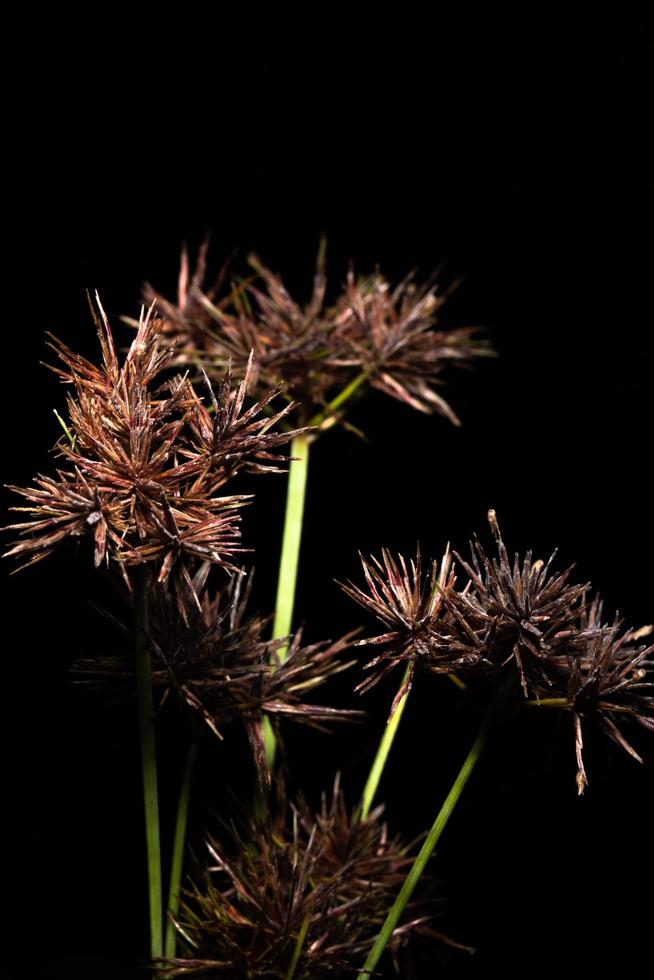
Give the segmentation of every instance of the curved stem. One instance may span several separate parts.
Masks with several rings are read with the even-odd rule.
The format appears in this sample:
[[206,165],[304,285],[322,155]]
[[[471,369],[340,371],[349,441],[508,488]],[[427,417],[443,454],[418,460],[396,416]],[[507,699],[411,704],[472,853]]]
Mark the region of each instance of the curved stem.
[[[303,521],[305,496],[309,456],[309,437],[305,434],[300,434],[291,441],[291,456],[298,457],[290,462],[284,529],[278,579],[277,593],[273,631],[273,639],[287,637],[291,631]],[[273,763],[276,749],[276,739],[268,718],[263,718],[265,754],[270,767]],[[282,647],[279,651],[279,656],[282,661],[286,658],[287,647]]]
[[[364,790],[361,803],[361,819],[365,820],[368,815],[390,752],[410,691],[410,688],[401,698],[393,714],[388,720],[373,763]],[[401,683],[400,690],[409,677],[410,667],[407,667]]]
[[198,745],[197,738],[189,746],[186,758],[180,791],[175,828],[167,907],[168,919],[166,927],[165,948],[165,956],[170,959],[175,957],[177,934],[172,919],[176,917],[179,909],[180,888],[183,866],[190,793],[193,769]]
[[161,957],[163,947],[161,862],[155,736],[154,729],[154,709],[151,676],[151,662],[148,633],[147,577],[144,569],[137,569],[134,578],[135,658],[140,744],[142,768],[147,856],[151,954],[152,959]]
[[385,949],[440,837],[481,754],[487,739],[488,731],[488,715],[485,715],[478,734],[455,780],[399,893],[387,917],[359,976],[362,978],[371,976]]

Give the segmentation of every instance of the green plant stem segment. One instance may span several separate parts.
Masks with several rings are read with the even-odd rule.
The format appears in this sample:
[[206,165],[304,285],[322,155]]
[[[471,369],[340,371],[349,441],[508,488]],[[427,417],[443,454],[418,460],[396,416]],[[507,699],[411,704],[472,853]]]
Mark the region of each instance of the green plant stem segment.
[[330,418],[331,414],[343,406],[358,390],[368,379],[368,372],[363,371],[359,374],[328,403],[325,409],[313,416],[307,425],[314,426],[318,426]]
[[523,703],[527,706],[542,707],[556,707],[554,708],[562,707],[562,708],[571,706],[568,698],[562,697],[558,698],[554,697],[555,698],[533,699],[527,700]]
[[303,921],[300,931],[297,938],[292,959],[284,979],[286,980],[293,980],[302,951],[303,946],[307,935],[310,923],[310,915],[307,915]]
[[151,661],[148,634],[148,615],[147,582],[145,570],[138,568],[134,577],[135,651],[135,662],[145,818],[150,924],[151,958],[161,957],[163,949],[161,861],[154,723],[154,709],[151,676]]
[[[366,820],[379,785],[397,730],[399,726],[410,691],[408,690],[400,700],[394,713],[387,723],[365,786],[361,804],[361,819]],[[402,680],[402,685],[408,679],[410,667],[407,667]]]
[[[297,458],[291,461],[289,471],[286,507],[273,631],[273,640],[290,635],[293,614],[302,531],[309,456],[309,438],[305,433],[295,437],[291,442],[290,455]],[[264,743],[266,759],[271,768],[274,761],[276,748],[276,739],[268,719],[264,718]],[[279,656],[282,661],[286,658],[287,648],[282,647],[279,651]]]
[[180,890],[183,866],[190,794],[192,775],[198,744],[196,739],[190,745],[187,753],[180,791],[175,828],[167,908],[168,914],[165,941],[165,956],[172,959],[176,953],[177,932],[171,918],[177,916],[179,906]]
[[[305,433],[295,437],[291,442],[290,455],[296,458],[290,464],[281,557],[279,567],[277,592],[273,630],[273,639],[289,636],[291,629],[294,605],[302,530],[309,455],[309,438]],[[281,648],[279,654],[281,659],[285,660],[286,648]]]
[[[290,635],[292,623],[303,521],[309,458],[310,437],[306,434],[300,434],[291,441],[290,455],[297,458],[290,462],[285,517],[273,630],[273,640]],[[312,426],[320,426],[331,418],[333,413],[344,406],[368,379],[368,372],[361,372],[330,401],[325,409],[314,416],[308,424]],[[263,718],[265,756],[269,766],[273,766],[276,750],[276,739],[268,718]],[[285,660],[287,648],[283,647],[279,650],[280,659]]]
[[386,919],[360,974],[360,978],[371,977],[387,945],[440,837],[481,754],[487,740],[488,732],[487,716],[485,716],[476,739],[457,776],[397,897]]

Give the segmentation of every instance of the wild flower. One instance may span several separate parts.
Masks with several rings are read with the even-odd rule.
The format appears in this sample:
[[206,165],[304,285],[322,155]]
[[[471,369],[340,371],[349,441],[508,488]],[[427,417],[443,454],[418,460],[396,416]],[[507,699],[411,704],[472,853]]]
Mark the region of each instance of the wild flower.
[[411,274],[393,289],[380,273],[356,277],[350,269],[346,285],[331,305],[327,303],[324,241],[319,251],[311,298],[305,306],[293,299],[281,279],[252,254],[248,260],[256,276],[233,285],[231,292],[218,301],[214,289],[209,296],[201,290],[206,264],[206,244],[202,247],[189,288],[188,256],[183,252],[177,305],[172,304],[147,283],[143,294],[147,302],[154,304],[166,321],[166,331],[179,340],[178,363],[196,367],[201,364],[211,378],[230,362],[237,377],[244,377],[250,350],[255,351],[256,365],[251,381],[256,392],[283,383],[297,403],[295,413],[298,424],[305,425],[318,414],[332,421],[340,416],[329,402],[350,386],[366,382],[420,411],[438,411],[458,424],[458,418],[435,388],[442,384],[444,371],[451,366],[470,367],[476,358],[492,354],[487,342],[478,338],[478,328],[434,329],[448,291],[438,291],[435,275],[423,287],[416,287]]
[[229,370],[215,393],[207,381],[211,412],[186,377],[161,377],[173,356],[173,348],[161,346],[162,322],[154,317],[152,309],[141,314],[136,337],[121,365],[106,315],[99,301],[94,317],[102,354],[101,365],[94,365],[55,338],[50,342],[62,365],[52,368],[73,391],[68,396],[67,442],[62,436],[55,450],[63,462],[54,475],[38,475],[32,487],[11,487],[28,501],[28,506],[12,508],[30,514],[29,520],[8,527],[20,536],[5,555],[28,558],[28,565],[43,559],[67,537],[87,537],[93,540],[95,565],[115,563],[126,578],[125,567],[146,564],[162,584],[172,578],[179,595],[190,587],[195,566],[204,561],[232,568],[231,558],[240,550],[240,511],[250,496],[217,494],[219,490],[240,468],[256,472],[279,471],[287,459],[276,451],[295,434],[272,431],[292,406],[266,416],[261,414],[280,390],[276,388],[247,410],[244,405],[253,360],[249,359],[244,378],[233,390]]
[[443,374],[450,367],[470,368],[476,358],[493,354],[487,342],[477,337],[480,329],[473,327],[436,330],[439,312],[451,290],[438,290],[436,274],[420,287],[414,282],[415,272],[411,273],[393,288],[379,272],[371,276],[355,278],[351,269],[348,275],[345,296],[355,315],[341,335],[345,351],[337,358],[340,365],[364,371],[373,387],[421,412],[439,412],[457,426],[460,421],[450,406],[436,389],[443,384]]
[[469,642],[469,628],[451,613],[449,601],[456,581],[449,546],[440,563],[433,560],[425,571],[419,547],[415,558],[408,561],[401,555],[396,557],[384,548],[381,559],[360,557],[367,589],[363,589],[351,582],[341,584],[342,589],[361,606],[376,617],[387,629],[384,633],[357,641],[356,646],[371,645],[381,646],[383,650],[363,667],[371,673],[356,689],[362,693],[373,687],[398,665],[408,666],[408,671],[391,707],[391,715],[411,688],[417,666],[439,673],[448,673],[478,665],[481,655]]
[[[349,634],[338,640],[303,645],[301,630],[289,639],[265,639],[271,618],[247,614],[253,578],[240,569],[226,585],[212,594],[207,585],[209,566],[207,562],[197,571],[190,589],[180,596],[160,588],[152,595],[149,617],[153,691],[160,707],[170,702],[182,707],[188,720],[205,725],[222,740],[224,727],[237,720],[245,726],[261,780],[271,780],[264,753],[263,718],[268,717],[278,733],[281,722],[290,721],[322,729],[327,722],[361,720],[363,712],[309,702],[306,695],[355,663],[345,656],[353,640]],[[90,688],[111,693],[114,698],[134,692],[134,660],[126,655],[77,660],[73,669],[78,681]],[[283,662],[277,654],[282,646],[289,648]]]
[[611,625],[602,624],[602,602],[589,599],[589,585],[570,582],[573,565],[562,571],[554,570],[555,551],[547,562],[533,559],[531,551],[510,561],[494,510],[488,516],[498,555],[491,558],[476,537],[471,547],[472,556],[469,562],[452,552],[464,575],[463,587],[458,587],[449,547],[441,563],[432,562],[425,573],[419,551],[412,562],[383,550],[382,561],[362,559],[366,589],[349,583],[342,586],[347,594],[389,628],[386,632],[357,641],[357,645],[379,645],[383,650],[363,668],[372,672],[357,688],[366,692],[398,664],[405,661],[410,667],[393,703],[391,715],[409,691],[417,668],[437,673],[460,674],[469,682],[478,677],[491,678],[497,688],[513,673],[527,703],[551,705],[573,713],[579,792],[588,784],[583,761],[582,723],[593,719],[608,736],[640,762],[640,757],[623,735],[622,724],[630,719],[654,731],[654,705],[651,655],[654,647],[636,643],[651,632],[653,628],[623,629],[619,618]]
[[[263,821],[252,817],[243,832],[232,830],[231,846],[222,845],[213,837],[208,838],[209,865],[196,871],[191,887],[185,890],[176,926],[188,954],[168,962],[166,975],[179,976],[278,978],[293,976],[295,980],[318,980],[348,975],[357,969],[385,915],[390,900],[400,886],[411,860],[410,849],[398,838],[389,835],[379,806],[364,820],[348,809],[337,778],[330,802],[324,796],[320,811],[315,815],[302,798],[290,807],[283,798],[270,808]],[[432,928],[431,920],[442,904],[429,897],[428,881],[425,877],[423,895],[408,908],[405,918],[394,934],[391,948],[396,952],[413,936],[446,939]]]
[[654,662],[650,659],[654,646],[637,642],[651,635],[654,628],[650,625],[638,629],[626,628],[618,615],[610,625],[602,621],[602,602],[597,595],[582,611],[575,629],[571,630],[562,651],[551,657],[551,668],[548,686],[539,692],[542,697],[559,697],[564,706],[572,712],[574,726],[578,789],[582,794],[588,782],[583,759],[583,722],[593,722],[610,738],[636,760],[642,762],[641,757],[627,740],[622,729],[624,722],[635,721],[647,730],[654,730],[654,698],[650,694],[654,685],[651,672]]
[[525,697],[535,692],[537,683],[546,683],[548,659],[579,616],[589,584],[576,585],[568,582],[574,566],[559,572],[552,571],[556,550],[546,562],[534,559],[530,550],[521,561],[517,553],[511,563],[501,535],[495,511],[489,510],[488,520],[497,547],[497,557],[490,558],[476,537],[471,547],[471,563],[454,554],[469,579],[469,587],[463,592],[450,594],[451,607],[472,624],[483,645],[485,659],[500,668],[512,659],[517,667]]

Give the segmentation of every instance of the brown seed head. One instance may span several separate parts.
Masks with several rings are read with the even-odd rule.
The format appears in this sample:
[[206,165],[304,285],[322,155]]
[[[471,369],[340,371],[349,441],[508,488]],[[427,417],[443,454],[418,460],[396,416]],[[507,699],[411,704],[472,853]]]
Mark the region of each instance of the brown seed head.
[[[180,938],[188,950],[188,957],[167,962],[168,976],[190,975],[214,977],[284,978],[297,951],[296,980],[318,980],[343,976],[355,971],[361,964],[413,859],[401,840],[389,836],[379,807],[363,821],[348,810],[337,780],[330,803],[324,798],[320,813],[314,814],[302,799],[293,807],[279,802],[263,823],[251,822],[244,833],[234,837],[230,847],[223,847],[213,838],[208,839],[209,867],[197,873],[192,887],[183,894],[180,914],[176,923]],[[436,906],[419,898],[410,904],[390,943],[394,948],[420,932],[433,936],[428,925]]]
[[360,605],[375,616],[387,629],[381,634],[358,641],[357,645],[379,645],[385,649],[364,667],[372,673],[357,688],[363,692],[374,686],[399,663],[409,664],[409,672],[392,705],[391,715],[412,684],[416,665],[442,674],[479,665],[480,656],[474,645],[474,636],[465,623],[461,624],[451,609],[450,597],[454,591],[455,579],[449,545],[440,564],[433,560],[425,571],[419,547],[414,558],[408,562],[401,554],[396,558],[387,550],[382,550],[382,560],[361,558],[366,585],[365,590],[351,583],[341,585],[344,591]]
[[[250,379],[256,390],[284,383],[298,404],[297,416],[301,424],[323,412],[331,422],[340,416],[328,403],[359,376],[386,393],[423,412],[439,411],[457,424],[459,420],[435,388],[441,384],[444,371],[454,365],[469,367],[477,357],[492,354],[487,342],[477,339],[478,329],[436,330],[437,314],[447,294],[438,292],[432,280],[419,289],[410,275],[393,290],[380,274],[356,278],[351,270],[345,287],[332,305],[326,304],[325,243],[319,248],[312,297],[305,306],[293,299],[280,278],[253,255],[248,259],[258,279],[234,283],[230,294],[219,301],[201,290],[207,251],[203,247],[190,289],[181,289],[177,307],[167,302],[149,286],[145,290],[146,301],[155,303],[167,322],[167,331],[179,341],[178,362],[190,365],[202,364],[211,378],[230,361],[237,377],[243,377],[250,351],[255,350],[256,368]],[[188,283],[188,258],[182,254],[183,283]]]
[[239,513],[248,496],[218,496],[217,492],[240,468],[256,472],[275,471],[288,459],[275,451],[295,434],[271,432],[290,408],[260,418],[280,389],[268,393],[259,403],[244,409],[248,376],[233,390],[229,370],[215,394],[209,385],[212,416],[186,377],[161,378],[161,372],[171,361],[173,350],[160,344],[163,322],[142,311],[135,339],[121,365],[117,355],[108,320],[98,299],[94,316],[102,354],[101,364],[95,366],[54,338],[51,343],[61,363],[52,368],[73,391],[68,395],[69,422],[66,430],[71,442],[60,440],[56,449],[65,462],[55,477],[38,475],[32,488],[11,487],[28,501],[29,506],[15,509],[27,512],[31,519],[6,529],[19,532],[19,540],[5,553],[9,556],[27,556],[29,565],[44,558],[67,536],[90,536],[94,540],[95,564],[115,562],[125,576],[125,566],[149,563],[161,584],[172,579],[179,594],[189,588],[194,568],[203,561],[231,568],[230,560],[240,549]]
[[[239,571],[227,585],[213,595],[207,588],[208,563],[198,570],[189,589],[180,595],[160,587],[153,596],[150,617],[152,649],[152,684],[161,705],[169,701],[183,706],[188,718],[204,724],[221,739],[225,727],[237,719],[244,723],[262,782],[271,780],[264,753],[263,718],[267,716],[277,729],[282,721],[297,722],[322,729],[326,723],[361,719],[363,713],[310,702],[308,694],[354,663],[343,656],[353,643],[351,634],[338,640],[303,645],[301,631],[290,638],[270,640],[263,637],[271,619],[246,614],[253,578]],[[73,671],[91,688],[109,690],[114,696],[134,692],[133,660],[121,657],[77,661]],[[279,659],[280,648],[289,646],[284,660]]]

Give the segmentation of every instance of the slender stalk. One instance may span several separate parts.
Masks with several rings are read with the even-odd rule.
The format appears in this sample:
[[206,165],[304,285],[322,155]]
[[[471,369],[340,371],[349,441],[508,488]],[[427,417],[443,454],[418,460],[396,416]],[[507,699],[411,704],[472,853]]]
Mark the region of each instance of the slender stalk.
[[481,754],[487,739],[488,731],[488,714],[486,714],[476,738],[459,772],[397,897],[387,917],[359,976],[362,978],[371,976],[377,965],[440,837]]
[[[291,441],[291,456],[299,457],[290,463],[284,528],[278,582],[273,631],[273,639],[287,636],[290,632],[292,622],[303,520],[305,496],[309,456],[309,443],[307,434],[300,434]],[[285,659],[286,649],[281,649],[280,654],[281,659]]]
[[[365,786],[361,803],[361,819],[365,820],[368,815],[390,752],[410,691],[409,689],[400,700],[394,713],[387,723]],[[407,667],[402,680],[402,686],[409,676],[410,667]]]
[[161,957],[163,948],[161,863],[155,740],[154,727],[154,709],[151,679],[151,662],[148,633],[147,577],[144,569],[137,569],[134,577],[135,661],[140,743],[142,766],[147,856],[151,954],[152,959]]
[[543,707],[569,707],[570,703],[569,699],[564,697],[552,697],[554,698],[536,699],[530,699],[523,702],[526,706]]
[[301,954],[302,950],[310,924],[310,915],[307,914],[303,922],[298,935],[291,962],[285,976],[285,980],[293,980]]
[[[292,623],[303,521],[305,496],[309,456],[309,441],[306,433],[295,437],[291,443],[291,456],[299,457],[290,463],[285,517],[273,629],[273,639],[289,636]],[[266,759],[271,767],[274,761],[276,749],[276,739],[268,719],[264,717],[264,742]],[[279,651],[280,660],[285,660],[287,648],[282,646]]]
[[327,404],[326,408],[322,410],[313,417],[308,424],[311,426],[321,425],[335,411],[351,398],[354,393],[368,380],[368,372],[364,371],[358,375],[346,386]]
[[467,685],[454,673],[447,674],[447,678],[461,691],[467,691]]
[[175,957],[177,934],[172,919],[177,916],[179,905],[181,879],[182,875],[192,774],[198,745],[196,738],[188,748],[179,796],[174,838],[167,908],[168,914],[165,941],[165,957],[170,958]]
[[[273,630],[273,639],[288,636],[292,625],[300,547],[302,534],[310,442],[307,434],[300,434],[291,441],[290,456],[300,457],[290,462],[286,507]],[[312,426],[319,426],[329,418],[331,413],[342,407],[368,379],[368,372],[361,372],[332,399],[324,409],[313,417],[308,424]],[[264,717],[263,722],[265,756],[271,768],[277,751],[275,735],[268,719]],[[279,651],[280,658],[285,660],[286,648],[282,647]]]

